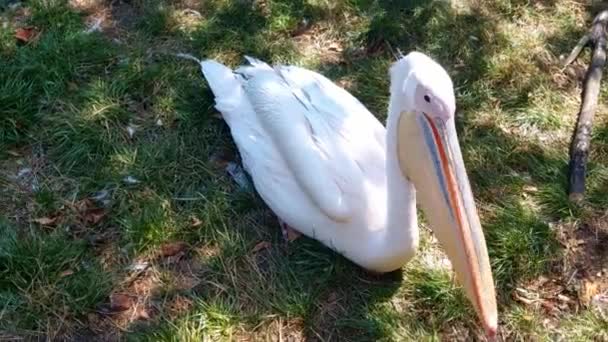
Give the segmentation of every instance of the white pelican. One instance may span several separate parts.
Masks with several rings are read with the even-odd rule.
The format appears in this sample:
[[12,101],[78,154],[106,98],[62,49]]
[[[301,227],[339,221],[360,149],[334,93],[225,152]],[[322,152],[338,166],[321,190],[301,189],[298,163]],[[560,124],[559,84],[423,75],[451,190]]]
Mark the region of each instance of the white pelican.
[[495,336],[497,328],[496,296],[484,237],[462,158],[454,124],[455,100],[452,82],[446,71],[437,63],[422,53],[412,52],[393,64],[390,70],[390,102],[386,129],[358,100],[320,74],[295,66],[271,66],[254,58],[246,57],[250,65],[233,70],[213,60],[201,61],[201,69],[215,97],[216,107],[227,123],[242,159],[244,169],[250,174],[257,192],[280,220],[302,233],[321,242],[366,269],[377,272],[389,272],[400,268],[414,256],[419,241],[416,210],[417,198],[430,225],[450,259],[456,274],[480,318],[488,336]]

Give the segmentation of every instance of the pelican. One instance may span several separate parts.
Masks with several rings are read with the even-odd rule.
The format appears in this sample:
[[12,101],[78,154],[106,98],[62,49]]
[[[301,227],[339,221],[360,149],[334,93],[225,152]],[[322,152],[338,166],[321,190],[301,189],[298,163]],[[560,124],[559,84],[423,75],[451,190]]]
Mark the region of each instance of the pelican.
[[416,206],[418,202],[431,228],[449,257],[456,275],[479,317],[488,336],[495,336],[497,329],[496,295],[485,241],[460,149],[455,127],[455,98],[452,81],[446,71],[426,54],[412,52],[393,63],[390,69],[390,99],[386,128],[353,96],[318,73],[296,66],[271,66],[257,59],[245,56],[249,64],[233,70],[213,60],[200,61],[202,72],[215,96],[215,107],[226,121],[241,156],[244,169],[251,177],[256,191],[281,221],[304,235],[317,240],[364,268],[377,273],[389,272],[400,268],[414,256],[419,240]]

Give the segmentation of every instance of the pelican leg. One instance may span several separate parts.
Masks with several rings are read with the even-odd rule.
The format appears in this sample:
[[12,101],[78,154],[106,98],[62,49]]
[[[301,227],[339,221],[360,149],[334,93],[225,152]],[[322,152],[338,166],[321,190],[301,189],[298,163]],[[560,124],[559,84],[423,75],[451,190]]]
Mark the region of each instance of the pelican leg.
[[283,221],[280,219],[278,219],[280,225],[283,238],[286,243],[288,243],[294,241],[300,237],[301,233],[291,227]]

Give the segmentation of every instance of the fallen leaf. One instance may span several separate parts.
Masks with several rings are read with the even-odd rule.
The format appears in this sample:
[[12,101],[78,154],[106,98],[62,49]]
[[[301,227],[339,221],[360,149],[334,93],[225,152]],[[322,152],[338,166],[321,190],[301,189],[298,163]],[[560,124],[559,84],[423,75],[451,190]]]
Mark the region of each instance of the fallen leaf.
[[20,28],[16,29],[15,34],[15,38],[19,41],[26,43],[34,39],[36,36],[38,32],[37,31],[34,27],[23,27],[25,28]]
[[226,151],[216,151],[210,156],[209,160],[213,165],[214,166],[220,168],[226,168],[226,167],[233,157]]
[[179,253],[184,252],[187,248],[187,244],[184,242],[171,242],[173,243],[168,243],[161,246],[160,248],[160,252],[162,257],[167,257],[176,255]]
[[311,25],[310,21],[304,18],[300,21],[295,29],[291,32],[291,36],[294,37],[299,36],[303,34],[309,29],[310,29]]
[[88,198],[84,198],[84,199],[78,201],[71,205],[73,209],[79,213],[83,213],[93,207],[94,207],[94,203]]
[[46,226],[51,225],[55,223],[57,219],[57,217],[40,217],[42,218],[37,218],[33,220],[35,222],[41,225]]
[[133,314],[133,319],[137,320],[141,319],[142,320],[146,320],[150,319],[150,313],[149,315],[148,309],[142,306],[138,306]]
[[85,222],[94,225],[101,221],[105,216],[106,214],[105,210],[101,208],[96,208],[94,209],[90,209],[85,212],[83,216]]
[[192,220],[191,225],[191,227],[198,227],[202,225],[202,221],[195,216],[194,216],[190,219]]
[[286,230],[286,234],[288,242],[292,242],[296,240],[301,237],[302,234],[299,232],[293,229],[288,227]]
[[61,271],[60,276],[61,278],[69,276],[75,273],[74,272],[73,270],[66,270],[62,272]]
[[253,253],[257,253],[257,252],[268,248],[271,247],[271,243],[267,241],[264,241],[257,243],[252,250]]
[[342,50],[341,46],[338,43],[334,42],[329,45],[328,50],[332,51],[341,52]]
[[12,156],[16,157],[20,157],[22,155],[18,152],[13,150],[8,150],[7,153]]
[[597,282],[590,280],[585,280],[582,285],[581,289],[580,298],[581,302],[586,306],[589,306],[592,300],[597,293],[598,295],[599,289],[599,285]]
[[134,298],[125,294],[115,293],[110,296],[110,300],[111,310],[116,312],[125,311],[131,308],[134,304]]
[[548,312],[549,313],[558,313],[559,311],[559,309],[553,305],[554,304],[546,300],[545,300],[541,302],[541,306],[545,308]]

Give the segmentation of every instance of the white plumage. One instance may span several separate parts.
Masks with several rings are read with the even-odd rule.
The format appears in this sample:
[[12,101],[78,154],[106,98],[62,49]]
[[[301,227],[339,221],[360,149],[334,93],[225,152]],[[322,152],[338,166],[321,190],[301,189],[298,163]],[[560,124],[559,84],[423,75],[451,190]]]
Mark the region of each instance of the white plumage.
[[386,129],[357,99],[318,73],[294,66],[278,66],[274,68],[258,60],[248,57],[251,66],[243,66],[234,71],[214,61],[201,62],[203,72],[216,98],[216,107],[223,115],[241,155],[245,170],[251,175],[256,189],[265,202],[281,220],[306,235],[319,240],[362,266],[379,271],[386,271],[398,268],[410,257],[417,242],[417,235],[408,234],[402,225],[415,224],[415,210],[408,210],[404,199],[400,218],[393,220],[400,225],[398,236],[387,234],[387,218]]
[[215,96],[216,106],[229,126],[242,158],[244,168],[251,175],[257,192],[279,218],[298,231],[325,244],[361,266],[377,272],[386,272],[400,268],[414,255],[418,244],[416,205],[417,197],[429,223],[446,251],[489,335],[495,334],[497,321],[494,287],[484,238],[461,154],[454,123],[455,101],[451,79],[441,66],[423,54],[412,52],[391,66],[391,95],[386,129],[358,100],[318,73],[294,66],[270,66],[256,59],[247,57],[250,65],[241,67],[234,71],[210,59],[199,64]]

